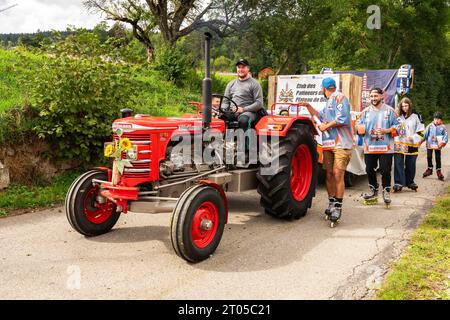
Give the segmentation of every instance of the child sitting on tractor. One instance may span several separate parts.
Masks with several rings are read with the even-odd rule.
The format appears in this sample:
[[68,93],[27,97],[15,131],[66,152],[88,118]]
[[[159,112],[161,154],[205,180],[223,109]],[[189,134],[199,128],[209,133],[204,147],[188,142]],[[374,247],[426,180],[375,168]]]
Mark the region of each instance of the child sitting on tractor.
[[219,110],[221,103],[221,98],[216,96],[215,95],[212,99],[212,117],[215,118],[219,118],[220,114],[220,108]]

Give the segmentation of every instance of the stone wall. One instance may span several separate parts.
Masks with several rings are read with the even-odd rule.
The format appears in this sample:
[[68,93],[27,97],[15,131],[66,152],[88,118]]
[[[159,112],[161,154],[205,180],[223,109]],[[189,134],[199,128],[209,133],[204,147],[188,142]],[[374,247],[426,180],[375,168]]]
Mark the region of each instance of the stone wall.
[[2,190],[8,187],[10,183],[10,177],[8,168],[6,168],[0,161],[0,190]]
[[[37,140],[30,140],[27,144],[4,147],[0,147],[0,161],[2,164],[3,169],[0,169],[0,173],[4,172],[1,176],[0,182],[5,181],[9,183],[16,183],[29,185],[41,182],[49,182],[58,174],[58,169],[48,158],[44,156],[45,152],[49,150],[49,146],[45,142]],[[0,183],[0,189],[2,189],[2,184]],[[5,178],[8,173],[8,179]]]

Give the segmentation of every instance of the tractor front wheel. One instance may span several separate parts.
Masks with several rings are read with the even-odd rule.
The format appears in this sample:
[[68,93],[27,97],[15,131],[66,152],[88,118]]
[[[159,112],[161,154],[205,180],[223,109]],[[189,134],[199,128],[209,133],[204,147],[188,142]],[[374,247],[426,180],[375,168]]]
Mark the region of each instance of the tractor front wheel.
[[107,181],[107,174],[101,171],[93,170],[82,175],[73,182],[66,195],[65,204],[66,215],[69,222],[74,229],[81,234],[87,236],[97,236],[109,232],[114,226],[119,218],[120,213],[116,212],[116,205],[108,199],[103,198],[100,194],[100,187],[92,183],[93,179]]
[[179,199],[174,209],[171,224],[171,239],[172,245],[177,255],[190,262],[199,262],[208,258],[215,252],[220,242],[223,232],[226,220],[226,211],[224,201],[218,191],[212,187],[204,185],[195,185],[184,192]]

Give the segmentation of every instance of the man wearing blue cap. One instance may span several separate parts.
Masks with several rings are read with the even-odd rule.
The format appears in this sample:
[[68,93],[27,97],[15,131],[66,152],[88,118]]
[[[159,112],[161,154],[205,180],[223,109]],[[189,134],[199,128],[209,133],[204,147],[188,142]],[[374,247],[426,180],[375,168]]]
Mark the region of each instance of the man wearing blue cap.
[[326,183],[329,199],[329,205],[325,212],[327,216],[331,221],[333,226],[340,219],[342,212],[342,206],[345,189],[345,185],[344,178],[346,169],[351,159],[352,151],[355,146],[353,132],[351,122],[351,117],[349,100],[342,93],[337,91],[336,81],[329,76],[322,81],[322,89],[325,96],[328,99],[325,108],[318,112],[308,102],[300,102],[300,105],[306,107],[312,116],[317,116],[321,122],[318,128],[322,132],[323,162],[323,167],[326,171]]

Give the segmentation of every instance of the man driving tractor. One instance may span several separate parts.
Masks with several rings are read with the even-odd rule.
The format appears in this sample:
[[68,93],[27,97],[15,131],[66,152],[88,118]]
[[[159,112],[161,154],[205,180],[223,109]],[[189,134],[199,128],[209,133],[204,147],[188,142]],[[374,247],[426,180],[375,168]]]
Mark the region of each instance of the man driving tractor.
[[239,128],[246,130],[256,124],[260,118],[259,112],[263,109],[263,91],[261,86],[258,81],[251,76],[250,71],[250,63],[245,59],[239,59],[236,64],[238,78],[233,80],[227,85],[224,96],[228,98],[222,100],[222,110],[230,110],[230,99],[237,103],[238,108],[235,113],[239,124]]

